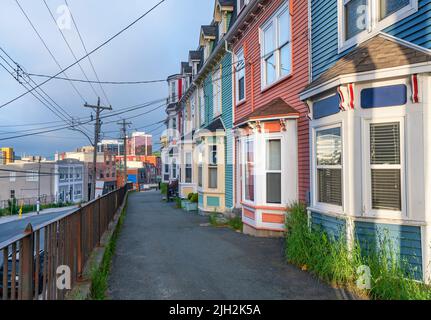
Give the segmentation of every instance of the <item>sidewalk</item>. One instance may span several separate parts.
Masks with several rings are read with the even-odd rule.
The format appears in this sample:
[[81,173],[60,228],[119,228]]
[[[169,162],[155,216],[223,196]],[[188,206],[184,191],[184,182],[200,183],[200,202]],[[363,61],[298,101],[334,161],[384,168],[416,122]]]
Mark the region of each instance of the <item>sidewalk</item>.
[[142,193],[132,193],[129,197],[126,217],[118,240],[110,277],[108,295],[113,299],[241,299],[346,299],[344,291],[333,288],[321,282],[312,275],[286,263],[284,256],[284,244],[283,239],[254,238],[228,229],[208,226],[208,218],[174,209],[174,204],[162,202],[160,192],[151,191]]
[[[41,216],[45,214],[55,213],[58,212],[70,210],[79,207],[76,205],[72,206],[57,208],[53,208],[42,210],[39,215]],[[9,216],[4,216],[0,217],[0,224],[8,223],[14,221],[19,220],[19,215],[13,215]],[[22,215],[22,219],[25,219],[30,217],[37,216],[37,211],[33,212],[26,213]]]

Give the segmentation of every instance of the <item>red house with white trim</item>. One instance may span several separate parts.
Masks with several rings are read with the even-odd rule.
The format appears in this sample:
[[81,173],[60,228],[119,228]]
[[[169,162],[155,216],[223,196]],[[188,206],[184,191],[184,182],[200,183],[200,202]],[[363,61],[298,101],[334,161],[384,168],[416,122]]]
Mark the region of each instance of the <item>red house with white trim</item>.
[[235,156],[235,206],[242,210],[242,219],[244,223],[244,232],[259,236],[273,236],[282,235],[285,227],[285,211],[291,203],[298,201],[307,202],[309,190],[309,145],[308,108],[299,98],[299,93],[309,84],[308,5],[308,1],[276,0],[260,0],[242,1],[238,0],[236,21],[228,37],[229,48],[234,52],[234,77],[233,92],[234,108],[233,113],[235,136],[234,152]]

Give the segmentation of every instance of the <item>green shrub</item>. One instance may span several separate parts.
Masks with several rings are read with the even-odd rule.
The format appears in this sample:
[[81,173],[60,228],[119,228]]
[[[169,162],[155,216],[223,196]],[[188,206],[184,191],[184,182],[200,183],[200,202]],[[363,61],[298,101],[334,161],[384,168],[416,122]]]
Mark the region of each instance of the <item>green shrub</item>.
[[189,193],[187,198],[190,202],[191,200],[194,195],[194,193]]
[[161,194],[166,195],[167,195],[168,189],[168,184],[166,183],[161,183],[160,188]]
[[199,197],[198,193],[193,193],[191,198],[190,199],[191,202],[194,203],[198,203],[199,199]]
[[177,209],[181,209],[182,207],[182,203],[181,205],[182,199],[178,197],[175,198],[176,207]]
[[229,220],[228,225],[232,228],[236,230],[242,231],[243,227],[243,225],[242,218],[237,216]]
[[371,289],[365,292],[371,299],[431,299],[431,288],[413,280],[413,274],[408,272],[407,263],[400,260],[390,244],[390,240],[386,237],[382,238],[378,251],[370,252],[362,252],[358,243],[354,243],[349,251],[346,239],[342,237],[338,238],[329,235],[320,229],[309,227],[305,206],[301,204],[294,204],[287,216],[286,227],[285,253],[288,261],[300,267],[304,270],[308,270],[331,284],[348,287],[362,294],[356,287],[357,271],[360,266],[369,266],[371,273]]

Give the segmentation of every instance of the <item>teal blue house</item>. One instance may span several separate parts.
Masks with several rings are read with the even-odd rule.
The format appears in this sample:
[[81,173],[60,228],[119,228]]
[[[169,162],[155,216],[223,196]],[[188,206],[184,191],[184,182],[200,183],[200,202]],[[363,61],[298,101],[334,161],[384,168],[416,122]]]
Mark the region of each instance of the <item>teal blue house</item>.
[[416,279],[430,282],[431,266],[431,170],[431,113],[431,0],[311,0],[310,24],[311,50],[311,82],[301,94],[301,99],[309,105],[311,180],[308,211],[312,225],[323,229],[336,238],[342,238],[352,244],[357,240],[364,252],[378,250],[389,243],[391,250],[402,264],[406,263],[410,272]]

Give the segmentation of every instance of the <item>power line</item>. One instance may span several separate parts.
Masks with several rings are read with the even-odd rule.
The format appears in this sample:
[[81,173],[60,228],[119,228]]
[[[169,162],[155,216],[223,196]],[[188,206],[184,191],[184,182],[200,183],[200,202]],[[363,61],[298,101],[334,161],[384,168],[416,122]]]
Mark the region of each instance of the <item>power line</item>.
[[[56,76],[58,77],[53,77],[53,79],[58,80],[63,80],[75,82],[86,83],[100,84],[115,85],[135,85],[144,84],[159,83],[166,82],[166,79],[145,80],[137,81],[103,81],[89,80],[70,78],[69,79],[62,77],[60,77]],[[52,76],[42,74],[28,73],[26,73],[30,76],[45,78],[51,78]]]
[[[111,105],[111,104],[107,95],[103,87],[100,82],[100,80],[93,63],[86,46],[82,36],[80,32],[74,17],[72,13],[69,5],[67,1],[68,0],[65,0],[65,3],[69,10],[72,20],[77,32],[81,43],[87,56],[92,69],[102,92],[108,104]],[[86,75],[86,79],[89,80],[87,76]],[[46,4],[45,0],[44,0],[45,4]]]
[[[56,20],[51,10],[46,2],[46,0],[43,0],[44,3],[53,21],[61,35],[69,50],[76,62],[77,60],[77,58],[74,52],[61,29],[58,25]],[[88,80],[88,78],[84,70],[79,62],[78,61],[78,65],[85,78]],[[98,97],[98,94],[91,83],[90,82],[90,86],[92,90],[96,97]]]
[[42,82],[36,87],[23,93],[12,99],[7,102],[0,105],[0,109],[12,103],[25,96],[39,87],[47,83],[57,76],[63,73],[68,70],[72,67],[76,65],[76,64],[100,49],[117,37],[130,28],[167,0],[161,0],[155,5],[131,23],[109,38],[101,44],[87,54],[82,57],[64,69]]

